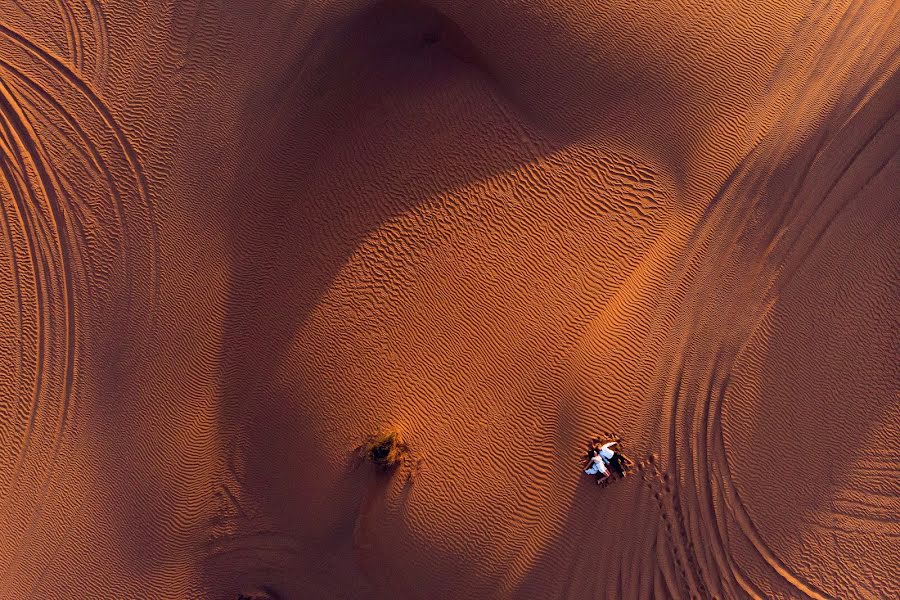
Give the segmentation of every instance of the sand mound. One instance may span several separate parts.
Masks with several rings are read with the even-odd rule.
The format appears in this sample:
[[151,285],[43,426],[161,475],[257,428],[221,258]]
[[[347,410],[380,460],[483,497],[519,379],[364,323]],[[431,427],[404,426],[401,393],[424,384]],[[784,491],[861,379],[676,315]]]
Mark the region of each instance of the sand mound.
[[[0,7],[0,598],[868,598],[899,597],[898,538],[900,220],[900,141],[899,9],[888,1],[728,3],[393,0],[123,3],[18,1]],[[635,474],[599,488],[579,470],[585,442],[597,435],[620,439],[635,463]]]

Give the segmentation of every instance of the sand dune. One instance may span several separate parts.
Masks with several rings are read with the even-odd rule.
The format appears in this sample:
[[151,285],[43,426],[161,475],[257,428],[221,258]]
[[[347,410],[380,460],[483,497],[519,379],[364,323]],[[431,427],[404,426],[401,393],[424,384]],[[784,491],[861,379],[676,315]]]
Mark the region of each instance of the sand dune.
[[[0,598],[900,598],[898,459],[900,455],[900,250],[899,7],[886,1],[728,3],[394,0],[133,3],[19,0],[0,4]],[[634,475],[599,488],[579,468],[585,443],[595,436],[618,439],[635,464]],[[384,431],[398,431],[404,441],[399,466],[385,471],[365,456],[366,441]]]

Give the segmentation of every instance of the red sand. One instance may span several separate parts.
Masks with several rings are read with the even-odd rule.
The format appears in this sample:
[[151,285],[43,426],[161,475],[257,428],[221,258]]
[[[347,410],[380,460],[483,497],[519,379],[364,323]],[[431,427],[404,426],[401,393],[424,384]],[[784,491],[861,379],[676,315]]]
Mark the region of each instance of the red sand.
[[[0,168],[0,595],[4,598],[648,598],[900,598],[900,444],[900,162],[900,7],[890,0],[811,2],[340,1],[125,2],[13,0],[0,3]],[[601,489],[580,473],[578,458],[593,435],[620,436],[638,474]],[[395,472],[381,472],[357,452],[368,437],[390,427],[401,432],[410,449]]]

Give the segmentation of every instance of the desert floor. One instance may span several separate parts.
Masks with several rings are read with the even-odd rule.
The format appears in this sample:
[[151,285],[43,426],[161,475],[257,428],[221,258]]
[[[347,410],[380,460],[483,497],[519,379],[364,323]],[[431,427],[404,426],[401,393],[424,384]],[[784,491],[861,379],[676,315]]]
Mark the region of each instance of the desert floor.
[[[514,0],[0,0],[0,598],[333,599],[900,598],[900,37],[900,5],[890,0],[647,1]],[[591,437],[617,439],[635,466],[630,476],[601,487],[583,473],[579,459]],[[372,464],[371,439],[388,431],[399,435],[394,468]]]

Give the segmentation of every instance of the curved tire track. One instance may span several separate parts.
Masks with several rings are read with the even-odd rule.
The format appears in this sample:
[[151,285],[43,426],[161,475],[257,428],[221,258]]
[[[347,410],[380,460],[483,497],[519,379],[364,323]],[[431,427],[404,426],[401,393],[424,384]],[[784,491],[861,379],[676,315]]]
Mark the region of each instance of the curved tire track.
[[[669,584],[671,593],[705,597],[766,597],[766,593],[741,566],[753,562],[770,574],[766,584],[794,596],[822,599],[830,596],[786,565],[761,535],[738,492],[729,463],[723,435],[722,415],[733,369],[752,336],[778,298],[779,291],[800,271],[837,217],[897,157],[899,124],[894,100],[900,87],[896,54],[880,67],[893,74],[872,91],[875,76],[860,79],[868,95],[848,94],[829,110],[829,121],[838,123],[837,131],[823,130],[792,158],[788,139],[777,141],[771,149],[754,152],[725,187],[699,227],[692,256],[707,264],[704,269],[683,269],[684,282],[701,283],[682,309],[688,326],[679,354],[685,358],[672,370],[672,412],[664,421],[670,459],[663,475],[661,502],[666,519],[678,524],[667,533],[668,551],[681,568],[681,580]],[[754,194],[778,169],[801,174],[795,182],[766,190],[768,194]],[[738,543],[756,554],[736,559],[730,550]],[[815,89],[797,95],[799,104],[812,102],[810,96],[821,92]],[[767,217],[760,223],[747,218],[754,209]],[[742,285],[741,269],[753,274],[750,286]],[[739,202],[745,196],[759,205],[747,207]],[[707,317],[712,305],[719,318]],[[702,290],[715,290],[715,297],[704,295]],[[741,210],[730,209],[726,204],[742,206]],[[843,30],[841,39],[853,37]],[[778,199],[776,206],[764,205]],[[850,19],[852,10],[842,16]]]
[[[0,559],[0,581],[16,590],[18,580],[28,581],[35,563],[32,558],[45,509],[53,502],[49,491],[67,477],[61,453],[64,445],[70,445],[71,414],[79,396],[80,355],[91,347],[90,332],[78,328],[81,311],[101,310],[122,293],[130,312],[135,292],[131,284],[146,262],[150,267],[154,290],[158,293],[156,234],[145,176],[125,133],[99,95],[81,78],[85,39],[74,7],[62,4],[72,64],[4,24],[0,25],[0,198],[6,244],[9,249],[8,270],[15,287],[14,307],[18,324],[19,368],[14,374],[12,408],[3,410],[5,430],[14,431],[16,438],[5,445],[0,507],[4,545]],[[102,7],[89,1],[85,6],[96,30],[94,40],[105,40]],[[149,239],[153,245],[152,258],[142,262],[139,252]],[[102,70],[103,58],[96,59],[94,68]],[[97,57],[105,56],[105,49],[97,48]],[[34,334],[27,330],[33,320]]]

